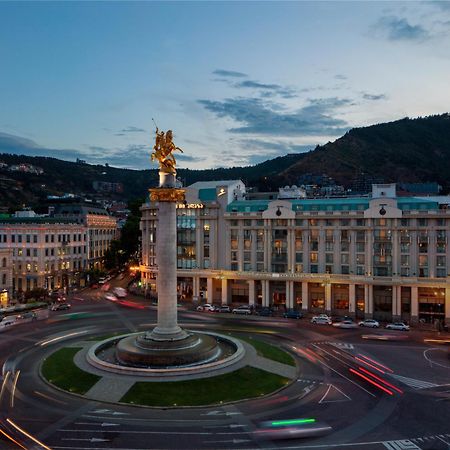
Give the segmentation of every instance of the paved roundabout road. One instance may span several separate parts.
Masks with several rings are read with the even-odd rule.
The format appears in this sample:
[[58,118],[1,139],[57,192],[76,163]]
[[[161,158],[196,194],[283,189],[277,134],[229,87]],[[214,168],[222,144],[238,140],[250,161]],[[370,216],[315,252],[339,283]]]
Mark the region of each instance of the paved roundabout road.
[[[409,340],[397,341],[363,339],[369,332],[365,330],[340,330],[332,327],[311,325],[307,321],[257,317],[239,317],[187,311],[180,311],[179,321],[188,328],[255,336],[288,350],[296,358],[297,370],[293,383],[272,395],[250,400],[208,407],[170,408],[139,407],[97,400],[60,391],[43,381],[39,374],[43,359],[61,347],[85,344],[89,338],[117,331],[127,333],[148,329],[156,321],[156,311],[124,308],[88,294],[72,301],[74,313],[85,312],[89,314],[75,316],[75,320],[54,320],[63,317],[63,312],[53,312],[49,319],[13,327],[0,335],[0,356],[3,367],[3,382],[0,395],[1,409],[0,448],[91,450],[96,449],[143,450],[152,449],[296,448],[387,449],[448,449],[450,442],[450,361],[436,342],[424,343],[423,335],[411,331]],[[286,423],[295,419],[305,419],[331,426],[333,431],[325,436],[298,438],[286,440],[276,432],[261,433],[261,423],[273,422]]]

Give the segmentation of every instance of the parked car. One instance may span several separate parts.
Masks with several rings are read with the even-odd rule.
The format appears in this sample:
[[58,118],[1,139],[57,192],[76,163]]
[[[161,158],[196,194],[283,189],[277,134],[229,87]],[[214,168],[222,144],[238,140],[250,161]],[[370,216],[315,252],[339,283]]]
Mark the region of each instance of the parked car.
[[373,319],[366,319],[364,320],[359,322],[358,326],[362,327],[379,328],[380,325],[379,322]]
[[71,308],[71,305],[67,303],[58,303],[60,304],[56,304],[52,305],[51,310],[54,311],[62,310],[66,310]]
[[273,316],[273,310],[267,307],[265,307],[255,313],[258,315],[263,316],[269,316],[269,317]]
[[321,315],[315,316],[311,319],[311,323],[318,324],[325,324],[330,325],[332,324],[332,320],[331,319],[328,315],[324,314],[319,314]]
[[197,311],[203,311],[214,312],[216,308],[214,305],[208,304],[203,304],[205,305],[200,305],[197,307]]
[[101,277],[100,279],[99,277],[98,284],[100,284],[101,285],[108,281],[108,278],[106,277]]
[[16,316],[5,316],[0,322],[0,328],[2,328],[10,326],[15,324],[16,322]]
[[301,319],[303,316],[302,312],[296,310],[290,309],[283,314],[284,319],[285,318]]
[[249,306],[243,305],[233,309],[232,312],[234,314],[241,314],[248,315],[252,314],[252,312]]
[[331,324],[335,327],[342,328],[346,329],[357,328],[358,326],[354,321],[350,319],[347,319],[345,320]]
[[395,322],[393,323],[387,324],[385,328],[388,329],[392,330],[405,331],[409,331],[410,329],[409,325],[406,324],[402,322]]
[[224,305],[220,306],[217,310],[217,312],[224,313],[231,313],[231,308],[227,305]]

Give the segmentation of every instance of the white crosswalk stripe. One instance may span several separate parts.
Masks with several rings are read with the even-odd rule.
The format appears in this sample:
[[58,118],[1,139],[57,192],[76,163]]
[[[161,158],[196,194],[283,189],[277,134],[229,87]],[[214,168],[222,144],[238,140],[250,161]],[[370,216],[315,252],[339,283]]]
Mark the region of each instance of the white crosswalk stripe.
[[398,440],[394,441],[387,441],[382,443],[386,449],[391,450],[420,450],[420,447],[419,447],[415,444],[409,440]]
[[348,350],[354,349],[354,348],[353,344],[338,342],[331,342],[331,346],[332,345],[338,348],[343,349],[350,349]]
[[430,388],[438,386],[438,385],[430,382],[424,381],[402,376],[395,374],[391,374],[389,375],[402,383],[407,385],[415,389],[423,389]]

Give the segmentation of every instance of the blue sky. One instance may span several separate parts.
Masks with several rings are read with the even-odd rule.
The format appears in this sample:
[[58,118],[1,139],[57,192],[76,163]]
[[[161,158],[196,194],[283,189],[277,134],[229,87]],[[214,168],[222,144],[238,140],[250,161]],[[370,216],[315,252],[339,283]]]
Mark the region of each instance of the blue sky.
[[89,162],[132,168],[151,168],[149,156],[154,138],[153,117],[161,129],[174,129],[175,143],[186,152],[178,158],[179,167],[200,168],[254,164],[283,154],[305,151],[337,138],[353,127],[399,119],[448,112],[450,103],[450,2],[423,1],[419,2],[46,2],[0,2],[0,152],[52,156],[68,160],[85,159]]

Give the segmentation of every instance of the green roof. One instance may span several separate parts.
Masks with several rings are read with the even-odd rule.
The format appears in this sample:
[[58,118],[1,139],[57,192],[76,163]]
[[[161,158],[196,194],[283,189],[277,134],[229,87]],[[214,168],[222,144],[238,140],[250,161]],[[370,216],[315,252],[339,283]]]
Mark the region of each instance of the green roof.
[[[293,211],[363,211],[369,208],[369,203],[372,198],[364,197],[349,197],[345,198],[306,199],[288,199],[290,200],[279,199],[279,201],[287,201],[291,203]],[[269,203],[277,200],[245,200],[243,201],[233,201],[227,207],[227,212],[254,212],[263,211],[267,209]],[[397,202],[398,208],[402,210],[432,210],[439,209],[439,202],[409,197],[398,197]]]

